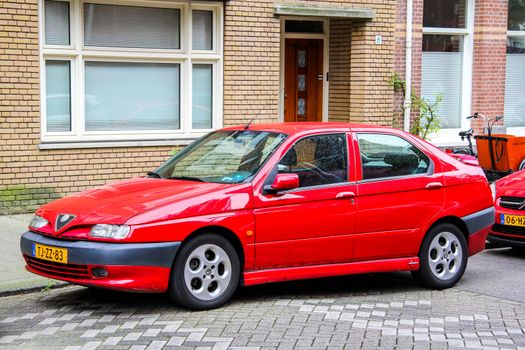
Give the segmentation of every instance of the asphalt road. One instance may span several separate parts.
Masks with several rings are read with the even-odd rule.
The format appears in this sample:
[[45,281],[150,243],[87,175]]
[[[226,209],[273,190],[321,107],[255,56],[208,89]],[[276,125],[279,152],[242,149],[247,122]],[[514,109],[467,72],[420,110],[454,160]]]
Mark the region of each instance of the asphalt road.
[[456,288],[461,290],[468,291],[484,295],[520,302],[525,302],[525,250],[516,250],[509,248],[503,248],[499,249],[487,249],[481,253],[470,258],[468,264],[467,269],[462,279]]

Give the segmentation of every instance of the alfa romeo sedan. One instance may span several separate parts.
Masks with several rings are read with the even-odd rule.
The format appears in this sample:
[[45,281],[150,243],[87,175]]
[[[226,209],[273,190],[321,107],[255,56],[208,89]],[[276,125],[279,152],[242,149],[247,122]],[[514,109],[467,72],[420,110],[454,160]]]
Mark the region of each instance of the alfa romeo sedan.
[[38,209],[26,233],[21,237],[21,250],[30,272],[80,285],[141,292],[168,292],[180,305],[194,309],[216,308],[229,300],[238,287],[280,281],[372,272],[409,271],[426,286],[441,289],[453,286],[464,274],[468,257],[482,250],[495,216],[491,190],[480,168],[462,164],[435,147],[411,135],[395,129],[346,123],[289,123],[232,127],[210,133],[191,144],[146,176],[106,185],[56,200]]
[[495,223],[488,237],[488,241],[493,246],[508,246],[520,248],[525,248],[525,170],[517,172],[498,181],[493,184],[496,193],[495,200],[496,214]]

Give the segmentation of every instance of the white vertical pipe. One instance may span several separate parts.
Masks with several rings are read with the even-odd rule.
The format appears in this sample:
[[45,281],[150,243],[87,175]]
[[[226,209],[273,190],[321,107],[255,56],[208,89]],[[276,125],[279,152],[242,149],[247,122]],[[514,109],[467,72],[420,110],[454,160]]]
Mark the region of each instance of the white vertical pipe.
[[406,23],[406,46],[405,69],[405,85],[404,108],[404,130],[408,132],[410,129],[411,103],[411,94],[412,86],[411,88],[412,72],[412,44],[413,12],[413,0],[407,0]]

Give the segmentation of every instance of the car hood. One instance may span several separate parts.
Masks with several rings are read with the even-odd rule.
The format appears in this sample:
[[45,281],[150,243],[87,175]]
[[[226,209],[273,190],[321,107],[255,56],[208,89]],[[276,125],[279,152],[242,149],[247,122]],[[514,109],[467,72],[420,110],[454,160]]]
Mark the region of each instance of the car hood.
[[525,197],[525,170],[522,170],[505,177],[497,182],[498,196],[508,196]]
[[[251,205],[251,184],[225,184],[151,178],[138,178],[114,183],[77,193],[52,202],[40,208],[36,213],[46,218],[54,226],[58,214],[70,214],[76,217],[67,227],[98,224],[141,224],[190,216],[203,215],[225,211],[244,209]],[[57,234],[63,230],[56,230]]]

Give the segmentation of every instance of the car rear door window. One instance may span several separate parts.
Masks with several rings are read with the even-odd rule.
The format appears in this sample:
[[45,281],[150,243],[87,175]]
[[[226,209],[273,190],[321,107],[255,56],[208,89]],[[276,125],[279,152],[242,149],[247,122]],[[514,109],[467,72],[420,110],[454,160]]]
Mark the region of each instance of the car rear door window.
[[328,134],[306,137],[296,142],[280,161],[278,165],[278,173],[296,173],[299,177],[299,187],[306,187],[345,182],[347,181],[347,152],[346,137],[344,133],[338,134]]
[[431,163],[429,157],[411,143],[400,137],[389,134],[361,133],[357,135],[361,156],[362,172],[363,180],[370,179],[404,176],[428,173]]

